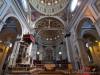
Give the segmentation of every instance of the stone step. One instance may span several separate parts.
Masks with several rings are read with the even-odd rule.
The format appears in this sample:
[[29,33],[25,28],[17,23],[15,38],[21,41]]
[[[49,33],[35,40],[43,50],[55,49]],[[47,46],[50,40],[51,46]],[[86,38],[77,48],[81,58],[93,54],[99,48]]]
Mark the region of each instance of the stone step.
[[43,71],[37,74],[41,75],[65,75],[65,73],[61,71]]

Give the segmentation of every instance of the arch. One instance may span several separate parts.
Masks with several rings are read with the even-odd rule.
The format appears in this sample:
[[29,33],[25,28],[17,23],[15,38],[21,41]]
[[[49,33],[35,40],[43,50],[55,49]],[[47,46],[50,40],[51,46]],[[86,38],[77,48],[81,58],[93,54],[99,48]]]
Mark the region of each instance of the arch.
[[[3,22],[6,22],[7,19],[11,17],[12,17],[18,21],[20,25],[21,29],[21,32],[24,32],[23,31],[23,25],[22,25],[20,20],[19,20],[18,16],[17,16],[13,14],[9,14],[5,16],[3,20]],[[21,33],[20,37],[22,34],[23,33]]]
[[84,23],[84,22],[88,21],[92,23],[94,22],[88,17],[83,17],[85,18],[82,18],[78,24],[77,29],[76,27],[76,32],[78,37],[82,37],[80,35],[80,30]]
[[[11,14],[10,14],[6,16],[5,17],[3,20],[5,23],[2,28],[0,34],[1,35],[0,39],[4,42],[4,41],[7,42],[5,41],[10,40],[14,41],[17,37],[17,36],[21,36],[22,34],[22,26],[18,19],[15,15]],[[12,22],[13,22],[13,23],[12,24]],[[6,36],[6,37],[5,38],[5,36]]]
[[[94,23],[93,19],[92,19],[89,17],[83,17],[80,21],[76,29],[77,37],[81,39],[82,40],[78,41],[80,48],[80,52],[82,57],[84,54],[84,58],[83,56],[82,58],[84,65],[87,65],[92,64],[96,62],[95,57],[92,51],[93,50],[91,50],[93,46],[94,46],[95,41],[100,40],[98,33],[94,25],[92,24]],[[91,49],[89,48],[91,47]]]
[[[17,36],[21,36],[22,34],[22,26],[17,17],[12,14],[10,14],[6,16],[5,17],[3,20],[5,23],[3,26],[2,30],[1,28],[0,36],[0,40],[2,40],[2,43],[0,44],[4,45],[5,49],[3,50],[5,55],[1,57],[3,58],[0,60],[1,62],[2,60],[2,69],[4,69],[6,68],[4,67],[8,65],[6,64],[8,61],[11,54],[12,54],[16,39],[17,39]],[[8,46],[8,50],[6,49]],[[10,46],[11,44],[11,48]]]
[[[81,35],[80,34],[81,38],[85,35],[87,34],[88,35],[92,35],[94,38],[99,39],[98,36],[99,35],[95,33],[98,33],[94,30],[83,30],[82,34]],[[95,34],[95,35],[94,36],[94,34]]]
[[92,16],[85,16],[80,20],[88,18],[89,19],[94,23],[95,22],[95,18]]
[[[49,45],[53,44],[52,45],[55,43],[59,44],[57,42],[58,38],[60,42],[61,40],[62,42],[62,40],[64,37],[65,28],[64,25],[65,25],[63,21],[61,21],[63,20],[55,16],[54,17],[52,16],[47,16],[43,17],[40,17],[34,24],[35,29],[34,27],[35,31],[35,34],[34,34],[36,37],[36,39],[39,39],[39,37],[42,37],[41,40],[42,43],[45,44],[51,44]],[[62,38],[59,38],[60,37]]]
[[38,27],[36,25],[36,23],[43,19],[48,18],[53,18],[61,22],[63,26],[64,25],[65,27],[65,22],[60,18],[56,16],[44,16],[46,17],[43,16],[41,17],[34,22],[34,26],[35,24],[34,28]]
[[9,20],[11,20],[15,22],[17,31],[19,36],[20,35],[22,34],[22,30],[21,25],[18,20],[14,17],[8,17],[5,22],[7,24]]
[[53,53],[54,49],[51,47],[46,47],[44,51],[45,55],[43,56],[46,56],[42,59],[45,59],[47,61],[52,62],[53,58]]

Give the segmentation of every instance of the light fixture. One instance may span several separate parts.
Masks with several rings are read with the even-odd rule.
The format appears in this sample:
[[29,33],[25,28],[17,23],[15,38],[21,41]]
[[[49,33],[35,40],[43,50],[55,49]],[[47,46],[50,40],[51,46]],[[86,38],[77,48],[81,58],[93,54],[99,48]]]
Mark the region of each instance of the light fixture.
[[64,34],[64,32],[61,33]]
[[63,52],[59,52],[59,55],[63,54],[61,53]]
[[99,42],[97,40],[94,42]]
[[0,40],[0,43],[2,43],[2,40]]
[[57,0],[53,3],[57,4],[59,2]]
[[44,2],[45,1],[41,0],[42,5]]
[[57,37],[59,38],[59,34]]
[[12,47],[12,43],[9,43],[9,47],[11,48]]
[[50,2],[47,3],[50,7],[51,3]]
[[56,37],[53,39],[58,39]]
[[52,40],[52,38],[49,39]]
[[86,45],[87,49],[89,46],[89,44],[87,42]]
[[49,40],[47,37],[46,40]]
[[37,55],[41,54],[39,53],[41,52],[37,51]]

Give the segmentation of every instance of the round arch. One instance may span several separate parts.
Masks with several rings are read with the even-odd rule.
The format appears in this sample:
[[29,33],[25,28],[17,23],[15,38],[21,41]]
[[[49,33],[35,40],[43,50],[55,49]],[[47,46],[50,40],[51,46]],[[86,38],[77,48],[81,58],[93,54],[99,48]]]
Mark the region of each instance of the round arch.
[[88,21],[92,23],[94,22],[88,17],[83,17],[85,18],[82,18],[78,24],[77,29],[76,27],[76,32],[78,37],[82,37],[80,35],[80,30],[84,23],[84,22]]
[[12,17],[18,21],[20,25],[21,31],[20,37],[22,35],[23,29],[23,25],[22,25],[20,20],[19,20],[18,16],[17,16],[13,14],[8,14],[8,15],[4,17],[3,22],[6,22],[7,19],[11,17]]
[[[81,38],[86,34],[88,34],[92,36],[97,39],[99,39],[98,36],[99,35],[95,33],[98,33],[94,30],[83,30],[81,36],[80,34]],[[94,36],[94,34],[95,34],[95,35]]]
[[60,18],[56,16],[44,16],[46,17],[43,16],[41,17],[34,22],[34,28],[38,27],[36,25],[36,23],[43,19],[48,18],[53,18],[61,22],[62,24],[62,26],[63,24],[65,28],[65,22]]
[[[43,37],[41,38],[42,41],[40,41],[44,43],[45,42],[45,43],[49,43],[49,44],[52,43],[53,44],[53,42],[55,42],[56,43],[58,39],[61,41],[61,40],[64,37],[64,32],[66,31],[64,29],[65,27],[64,27],[64,22],[59,18],[58,17],[53,17],[51,16],[51,17],[50,16],[42,17],[37,20],[34,25],[35,25],[36,30],[35,30],[36,32],[35,32],[35,35],[36,37]],[[61,37],[59,38],[59,37]],[[54,41],[53,41],[54,40]]]
[[[81,19],[76,29],[77,37],[81,39],[80,41],[78,40],[80,52],[81,56],[85,56],[83,57],[82,58],[84,65],[89,65],[90,64],[97,63],[96,59],[95,61],[95,56],[94,55],[92,51],[91,53],[91,49],[95,49],[91,47],[96,47],[94,45],[95,41],[96,41],[100,40],[98,33],[95,27],[95,25],[93,25],[94,21],[94,20],[89,17],[85,17]],[[96,49],[95,50],[96,52]]]
[[2,69],[6,68],[5,67],[6,65],[7,67],[6,62],[8,62],[8,58],[9,59],[11,54],[12,54],[16,39],[17,39],[17,36],[21,36],[22,34],[22,28],[21,24],[16,16],[15,16],[11,14],[10,14],[6,16],[5,17],[3,20],[5,23],[3,26],[3,28],[1,30],[0,35],[0,39],[2,42],[1,41],[0,45],[2,45],[6,48],[4,49],[3,50],[3,54],[5,55],[0,56],[1,57],[3,58],[1,59],[0,60],[1,62],[2,60]]
[[16,36],[21,36],[22,34],[22,29],[21,25],[19,21],[16,17],[11,16],[7,15],[9,16],[6,16],[4,20],[5,21],[5,25],[4,23],[2,30],[1,28],[0,36],[1,35],[0,39],[3,41],[14,40],[18,37]]

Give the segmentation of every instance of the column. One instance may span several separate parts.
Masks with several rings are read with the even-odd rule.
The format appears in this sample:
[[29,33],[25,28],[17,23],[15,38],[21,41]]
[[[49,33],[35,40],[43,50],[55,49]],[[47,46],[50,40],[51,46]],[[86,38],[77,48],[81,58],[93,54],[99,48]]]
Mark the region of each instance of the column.
[[94,25],[97,31],[99,36],[100,36],[100,17],[96,22],[95,24],[94,22]]
[[67,53],[68,62],[71,62],[70,51],[69,53],[70,47],[69,49],[69,45],[68,41],[69,43],[68,38],[66,38],[65,41],[66,41]]
[[13,48],[10,60],[9,65],[9,66],[13,66],[16,65],[16,61],[19,51],[20,45],[20,41],[16,41]]
[[67,37],[66,40],[67,49],[68,59],[69,65],[68,63],[68,68],[72,68],[70,69],[75,70],[75,62],[74,58],[73,51],[70,39],[70,37]]
[[2,30],[3,26],[5,23],[6,22],[3,22],[0,18],[0,32]]
[[30,62],[31,58],[32,47],[32,43],[31,42],[27,49],[26,55],[28,55],[25,57],[29,59],[25,62],[28,64],[32,63]]
[[3,70],[2,69],[5,62],[6,57],[9,49],[10,47],[5,44],[5,45],[2,57],[3,58],[0,65],[0,74],[1,74]]
[[88,56],[85,50],[86,50],[84,46],[83,40],[81,39],[77,39],[78,44],[80,51],[79,52],[81,53],[79,53],[81,57],[83,65],[83,66],[88,65]]

